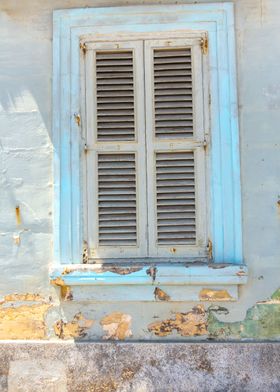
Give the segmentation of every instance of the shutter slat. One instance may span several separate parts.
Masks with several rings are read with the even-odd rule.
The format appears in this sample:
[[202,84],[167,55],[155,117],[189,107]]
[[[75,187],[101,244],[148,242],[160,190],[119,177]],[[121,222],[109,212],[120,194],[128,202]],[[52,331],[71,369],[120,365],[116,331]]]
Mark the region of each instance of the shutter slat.
[[153,51],[154,87],[154,99],[155,135],[159,138],[176,138],[189,137],[193,136],[193,128],[192,79],[192,54],[190,48],[158,48]]
[[96,103],[97,107],[96,111],[97,121],[97,141],[131,141],[135,139],[135,126],[134,103],[134,87],[133,50],[120,50],[114,51],[96,51]]
[[136,203],[136,171],[135,154],[130,153],[122,154],[106,154],[98,153],[98,213],[99,223],[98,227],[99,245],[115,246],[136,245],[137,239],[137,226]]
[[[189,173],[194,179],[194,155],[192,151],[184,152],[160,152],[156,153],[156,188],[157,222],[157,241],[158,245],[191,245],[196,243],[196,227],[195,204],[195,182],[192,180],[185,180],[186,177]],[[162,172],[164,172],[164,183],[162,180]],[[183,180],[177,180],[181,177]]]

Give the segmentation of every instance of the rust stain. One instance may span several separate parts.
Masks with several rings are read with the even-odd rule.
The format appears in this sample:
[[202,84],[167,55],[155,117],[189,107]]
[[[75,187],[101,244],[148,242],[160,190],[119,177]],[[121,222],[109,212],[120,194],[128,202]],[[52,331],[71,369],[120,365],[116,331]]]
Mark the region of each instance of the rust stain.
[[18,246],[20,245],[21,241],[20,234],[18,233],[16,234],[14,234],[13,237],[14,243]]
[[213,289],[205,288],[200,291],[199,296],[200,301],[229,301],[233,299],[231,295],[225,290],[217,290]]
[[17,225],[21,225],[21,220],[20,207],[18,206],[16,206],[15,211],[16,217],[16,221]]
[[207,55],[208,51],[208,37],[203,37],[202,39],[201,37],[201,42],[200,44],[202,52],[205,55]]
[[79,113],[75,113],[74,116],[76,124],[79,126],[81,125],[81,117]]
[[132,318],[130,315],[119,312],[114,312],[104,317],[100,322],[101,325],[106,333],[106,335],[102,338],[106,339],[119,340],[123,340],[128,337],[132,336],[131,328],[131,324]]
[[54,330],[56,335],[61,339],[66,339],[81,338],[86,336],[86,330],[90,328],[93,324],[95,320],[87,320],[81,313],[77,313],[79,314],[76,314],[71,322],[65,322],[62,320],[57,321],[54,326]]
[[86,43],[80,42],[80,48],[82,51],[84,56],[85,55],[86,55],[87,48]]
[[161,289],[158,287],[156,287],[154,291],[154,295],[156,300],[165,301],[169,301],[171,299],[170,296]]
[[170,335],[174,330],[182,336],[199,336],[207,334],[207,315],[205,309],[203,305],[197,305],[190,311],[186,313],[175,313],[175,319],[167,319],[159,322],[153,323],[148,326],[148,330],[158,336],[162,337]]
[[152,277],[152,281],[155,282],[157,272],[157,268],[155,267],[151,267],[146,270],[146,274]]
[[[87,264],[89,259],[88,245],[86,241],[84,239],[84,245],[82,258],[82,262],[83,264]],[[87,149],[85,144],[85,149],[84,149],[87,154]]]
[[68,286],[61,286],[60,291],[62,300],[66,301],[70,301],[73,300],[73,294],[70,287]]
[[27,305],[6,307],[0,309],[0,339],[46,339],[46,327],[44,318],[47,311],[51,306],[50,304],[35,304],[31,305]]
[[213,245],[211,240],[209,238],[207,248],[208,255],[208,259],[211,260],[213,259]]
[[[73,295],[70,286],[67,286],[64,281],[61,277],[54,278],[56,279],[51,280],[51,284],[60,287],[60,294],[62,299],[66,301],[73,300]],[[68,274],[67,269],[65,269],[62,274]]]
[[242,270],[239,271],[235,274],[238,276],[242,276],[246,275],[246,272]]

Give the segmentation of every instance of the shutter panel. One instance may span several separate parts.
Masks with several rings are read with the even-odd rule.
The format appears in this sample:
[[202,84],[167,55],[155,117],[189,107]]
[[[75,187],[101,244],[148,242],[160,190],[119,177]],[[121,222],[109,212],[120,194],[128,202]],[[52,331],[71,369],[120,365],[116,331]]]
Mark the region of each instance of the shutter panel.
[[155,134],[157,138],[177,138],[189,136],[193,137],[193,116],[192,93],[192,71],[191,48],[185,47],[186,48],[162,49],[154,49],[153,54],[154,76],[154,105],[155,127]]
[[104,154],[98,154],[98,217],[99,243],[101,246],[116,245],[137,245],[137,225],[136,202],[136,173],[135,154],[125,153],[127,154]]
[[157,211],[157,241],[159,245],[167,245],[188,244],[195,245],[196,240],[195,219],[195,182],[194,155],[192,151],[184,152],[156,152],[156,189]]
[[205,154],[203,146],[204,136],[204,119],[202,65],[202,58],[199,38],[191,39],[151,40],[145,42],[146,106],[148,176],[149,197],[148,201],[149,245],[149,256],[162,257],[204,257],[206,253],[206,206],[205,173]]
[[96,81],[97,103],[97,137],[98,141],[129,141],[135,139],[135,126],[134,103],[134,85],[133,62],[133,49],[125,50],[121,51],[96,51]]
[[146,230],[147,226],[146,183],[146,175],[145,170],[139,170],[140,166],[146,161],[145,148],[144,84],[143,71],[143,42],[103,42],[90,44],[86,61],[87,84],[86,89],[87,125],[87,179],[88,231],[90,258],[113,258],[142,257],[147,254]]

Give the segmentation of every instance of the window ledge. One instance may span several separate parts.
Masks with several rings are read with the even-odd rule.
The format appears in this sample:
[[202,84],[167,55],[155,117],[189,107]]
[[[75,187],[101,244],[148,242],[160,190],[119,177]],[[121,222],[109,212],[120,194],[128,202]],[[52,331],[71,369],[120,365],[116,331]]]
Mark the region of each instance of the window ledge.
[[[238,299],[238,285],[246,283],[248,271],[246,265],[222,264],[201,264],[179,263],[177,264],[148,264],[144,265],[132,264],[107,265],[102,264],[86,265],[65,265],[52,268],[50,272],[51,283],[60,287],[70,286],[74,294],[70,298],[76,300],[113,301],[133,301],[220,301],[234,301]],[[77,286],[84,286],[81,290],[77,290]]]

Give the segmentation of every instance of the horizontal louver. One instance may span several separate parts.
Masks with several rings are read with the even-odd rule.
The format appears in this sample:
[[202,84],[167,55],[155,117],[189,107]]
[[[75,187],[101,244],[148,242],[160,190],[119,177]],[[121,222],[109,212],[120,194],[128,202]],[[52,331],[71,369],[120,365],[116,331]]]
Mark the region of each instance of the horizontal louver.
[[183,152],[164,152],[156,153],[156,164],[157,218],[157,241],[158,245],[190,245],[195,244],[196,240],[195,191],[195,182],[194,153],[191,151]]
[[99,230],[99,245],[108,246],[136,245],[137,241],[137,228],[136,201],[136,171],[135,154],[130,153],[120,154],[111,154],[98,154],[98,208]]
[[97,111],[97,141],[130,141],[135,139],[134,97],[134,83],[133,60],[133,50],[121,50],[117,51],[96,51],[96,89]]
[[154,49],[153,54],[154,82],[154,102],[155,132],[157,138],[176,138],[189,137],[193,136],[193,110],[192,87],[192,60],[190,48],[169,48],[167,49]]

